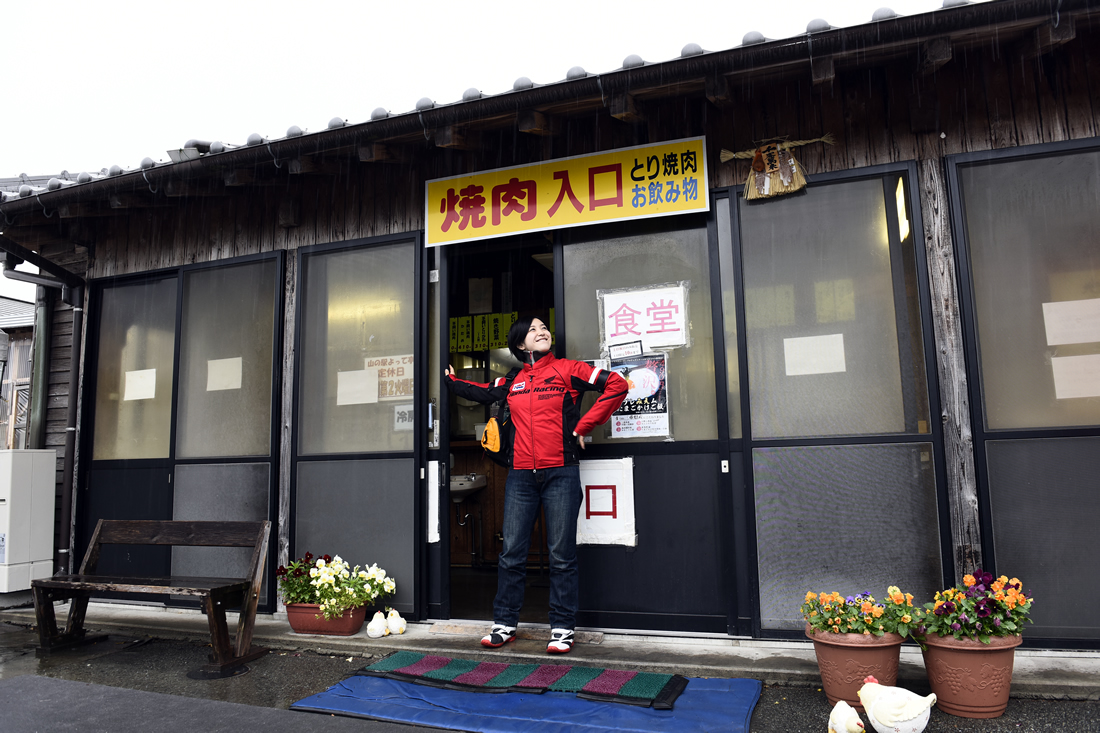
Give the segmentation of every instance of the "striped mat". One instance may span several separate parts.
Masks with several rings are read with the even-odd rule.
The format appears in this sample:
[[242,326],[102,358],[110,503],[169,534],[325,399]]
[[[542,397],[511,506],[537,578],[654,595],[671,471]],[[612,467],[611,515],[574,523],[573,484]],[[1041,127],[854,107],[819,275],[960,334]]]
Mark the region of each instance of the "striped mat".
[[574,693],[584,699],[623,703],[661,709],[672,709],[675,701],[687,685],[687,679],[679,675],[553,664],[491,662],[431,655],[407,651],[398,651],[358,671],[359,675],[375,676],[449,689],[482,692],[515,692],[538,693],[549,691]]

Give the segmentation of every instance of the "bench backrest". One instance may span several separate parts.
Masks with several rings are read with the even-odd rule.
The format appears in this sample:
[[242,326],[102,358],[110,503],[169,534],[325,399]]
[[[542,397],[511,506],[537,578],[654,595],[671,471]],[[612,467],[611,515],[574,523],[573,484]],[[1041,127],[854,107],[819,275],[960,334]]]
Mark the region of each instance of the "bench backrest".
[[101,519],[92,538],[92,543],[110,544],[246,547],[255,547],[266,522],[255,521],[184,521],[130,520],[105,520]]
[[259,578],[266,552],[270,529],[270,521],[175,521],[153,520],[114,520],[100,519],[93,534],[79,574],[93,574],[98,562],[100,546],[106,544],[228,547],[254,547],[250,570],[250,574],[258,588]]

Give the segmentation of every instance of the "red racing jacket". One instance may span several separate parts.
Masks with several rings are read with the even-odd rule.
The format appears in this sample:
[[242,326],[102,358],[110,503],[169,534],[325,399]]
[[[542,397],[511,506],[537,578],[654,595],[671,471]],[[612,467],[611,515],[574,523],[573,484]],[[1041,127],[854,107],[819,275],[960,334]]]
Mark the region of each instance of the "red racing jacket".
[[[586,435],[596,426],[605,422],[620,405],[628,392],[628,383],[618,373],[597,368],[583,362],[566,359],[556,359],[552,353],[547,353],[532,364],[525,364],[507,389],[506,378],[500,378],[489,384],[474,383],[450,376],[450,388],[460,397],[482,403],[491,403],[504,398],[506,387],[509,410],[515,429],[512,468],[529,470],[574,465],[579,462],[577,439],[573,434]],[[586,415],[579,415],[582,392],[595,391],[603,393]]]

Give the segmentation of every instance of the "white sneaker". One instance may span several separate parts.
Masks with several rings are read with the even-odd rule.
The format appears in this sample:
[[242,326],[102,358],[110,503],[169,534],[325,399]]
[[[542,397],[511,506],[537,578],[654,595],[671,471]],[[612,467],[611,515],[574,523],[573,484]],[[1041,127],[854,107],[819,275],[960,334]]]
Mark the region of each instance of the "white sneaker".
[[554,654],[564,654],[570,652],[574,642],[574,631],[570,629],[557,628],[551,630],[551,639],[547,647],[547,652]]
[[481,641],[482,646],[492,648],[498,648],[509,642],[514,641],[516,637],[516,627],[511,627],[499,624],[494,624],[490,633],[484,637]]

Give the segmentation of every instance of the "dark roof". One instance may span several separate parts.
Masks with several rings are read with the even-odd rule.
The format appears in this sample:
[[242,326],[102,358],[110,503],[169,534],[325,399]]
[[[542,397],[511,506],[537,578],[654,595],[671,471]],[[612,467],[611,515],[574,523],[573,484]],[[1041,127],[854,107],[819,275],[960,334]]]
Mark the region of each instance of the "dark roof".
[[804,34],[774,41],[752,31],[739,46],[721,51],[704,51],[695,44],[685,45],[681,57],[651,64],[634,55],[626,57],[623,68],[597,75],[575,66],[563,81],[539,85],[522,76],[510,91],[486,96],[470,89],[461,101],[439,104],[426,98],[417,103],[417,109],[397,115],[378,108],[369,121],[348,124],[334,118],[328,129],[306,133],[295,126],[289,129],[285,138],[267,140],[254,133],[243,146],[189,140],[183,148],[168,151],[173,162],[159,164],[147,157],[134,171],[115,166],[95,173],[0,179],[0,209],[5,217],[37,210],[48,201],[51,207],[147,188],[152,189],[224,170],[270,162],[277,167],[284,161],[379,142],[407,142],[424,139],[429,130],[475,124],[486,129],[514,124],[520,111],[574,114],[589,108],[595,109],[626,93],[641,98],[699,91],[713,78],[762,78],[814,71],[826,60],[829,70],[881,64],[918,51],[927,42],[943,39],[960,47],[1022,38],[1029,33],[1035,35],[1040,28],[1072,28],[1074,15],[1083,18],[1100,12],[1100,0],[995,0],[973,3],[962,0],[943,0],[942,8],[911,16],[896,16],[882,7],[869,23],[837,29],[820,20],[810,21]]
[[0,329],[9,329],[33,326],[35,315],[35,304],[0,295]]

